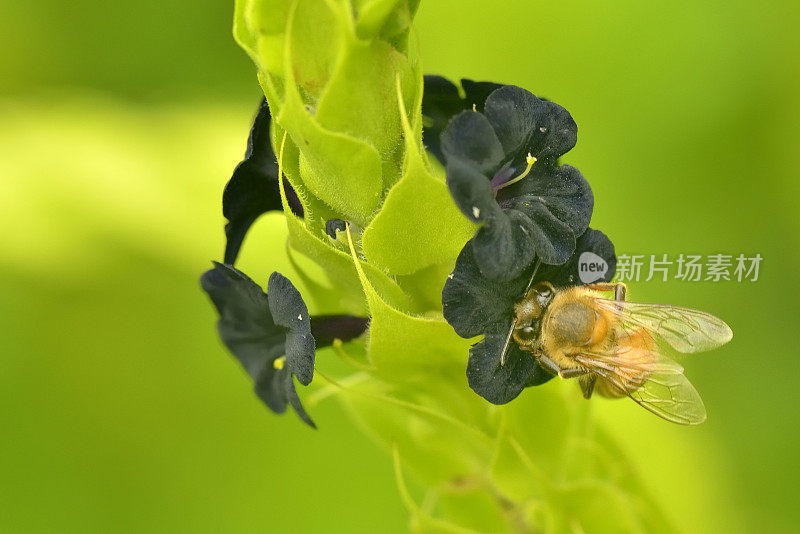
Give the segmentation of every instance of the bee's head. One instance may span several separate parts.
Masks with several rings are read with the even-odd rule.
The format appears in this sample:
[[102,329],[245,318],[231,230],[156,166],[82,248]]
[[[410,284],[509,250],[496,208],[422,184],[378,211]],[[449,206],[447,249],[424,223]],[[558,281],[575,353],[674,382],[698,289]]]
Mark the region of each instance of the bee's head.
[[530,288],[519,302],[514,305],[515,317],[515,326],[513,334],[514,338],[521,347],[532,346],[539,338],[541,327],[541,319],[554,296],[555,290],[549,282],[539,282]]

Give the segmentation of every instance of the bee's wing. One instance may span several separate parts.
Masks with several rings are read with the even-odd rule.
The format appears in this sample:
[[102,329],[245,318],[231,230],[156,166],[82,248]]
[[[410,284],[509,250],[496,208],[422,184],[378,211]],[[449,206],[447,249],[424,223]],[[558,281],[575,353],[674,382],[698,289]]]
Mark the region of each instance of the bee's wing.
[[639,303],[598,298],[597,305],[618,315],[624,324],[634,324],[645,328],[660,337],[676,350],[682,353],[691,353],[707,351],[719,347],[732,339],[733,335],[731,328],[722,320],[708,313],[690,308],[667,305]]
[[633,400],[648,410],[665,419],[679,424],[690,425],[700,424],[706,420],[706,410],[703,402],[695,388],[683,374],[664,374],[656,373],[647,380],[642,387],[628,394]]
[[[631,361],[625,358],[623,353],[609,354],[583,353],[576,356],[578,362],[649,411],[669,421],[686,425],[694,425],[702,423],[706,418],[705,407],[697,391],[683,374],[683,368],[678,364],[660,352],[655,343],[646,361]],[[643,376],[647,377],[631,380],[632,376]]]

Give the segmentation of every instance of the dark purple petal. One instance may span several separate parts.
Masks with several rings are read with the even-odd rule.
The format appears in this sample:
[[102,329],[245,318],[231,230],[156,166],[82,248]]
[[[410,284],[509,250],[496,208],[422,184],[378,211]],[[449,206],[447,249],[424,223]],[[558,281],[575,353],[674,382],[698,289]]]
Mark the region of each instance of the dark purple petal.
[[323,315],[311,317],[311,332],[315,339],[317,348],[320,348],[331,345],[336,338],[343,342],[347,342],[360,336],[367,330],[369,323],[369,319],[367,318],[348,315]]
[[310,315],[300,293],[286,277],[276,271],[269,276],[267,294],[270,312],[276,325],[284,328],[286,339],[285,344],[286,364],[302,385],[308,385],[313,379],[315,351],[315,342],[311,332]]
[[433,154],[444,165],[445,160],[441,150],[441,135],[450,119],[462,111],[472,109],[474,104],[476,110],[483,111],[485,101],[489,94],[502,85],[491,82],[478,82],[466,79],[460,80],[464,95],[462,99],[457,87],[448,80],[440,76],[432,75],[425,75],[424,80],[424,88],[422,104],[422,112],[425,122],[423,133],[423,143],[427,150]]
[[493,404],[505,404],[517,397],[527,385],[537,385],[547,381],[553,376],[541,367],[532,353],[521,351],[513,340],[509,343],[505,357],[505,364],[501,366],[501,358],[510,326],[510,321],[505,328],[487,333],[482,341],[472,346],[470,350],[466,373],[470,387],[479,395]]
[[[262,98],[248,138],[245,157],[237,166],[223,193],[223,214],[228,221],[225,227],[226,241],[224,260],[227,264],[234,264],[247,231],[259,216],[268,211],[283,210],[279,191],[277,158],[272,148],[269,134],[271,118],[266,100]],[[283,180],[288,202],[293,213],[302,217],[303,209],[298,197],[286,178]]]

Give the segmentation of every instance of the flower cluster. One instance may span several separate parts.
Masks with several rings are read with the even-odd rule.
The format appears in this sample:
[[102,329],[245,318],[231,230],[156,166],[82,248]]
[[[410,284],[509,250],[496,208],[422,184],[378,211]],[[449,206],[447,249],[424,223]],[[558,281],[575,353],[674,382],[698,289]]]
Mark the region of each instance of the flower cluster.
[[[539,366],[536,359],[509,342],[514,306],[532,283],[546,280],[560,288],[579,283],[579,257],[586,252],[597,255],[610,266],[601,280],[611,280],[616,264],[613,245],[601,231],[588,229],[594,198],[587,182],[576,168],[559,164],[559,158],[577,143],[577,126],[567,110],[518,87],[461,80],[461,90],[442,77],[426,75],[422,109],[425,126],[422,139],[427,149],[445,165],[447,188],[460,211],[479,227],[460,253],[442,291],[443,317],[461,337],[485,336],[469,351],[467,374],[470,387],[493,404],[510,402],[526,387],[546,382],[552,375]],[[304,422],[314,426],[298,397],[294,381],[307,386],[313,378],[315,350],[338,339],[345,341],[365,333],[369,319],[350,316],[311,317],[301,295],[288,279],[276,272],[270,276],[266,294],[254,281],[233,267],[246,232],[255,220],[266,211],[281,210],[280,179],[291,211],[301,218],[304,210],[286,178],[281,178],[269,137],[271,116],[266,101],[262,100],[249,136],[244,160],[237,166],[223,194],[223,213],[227,219],[224,264],[217,263],[200,280],[219,313],[218,330],[224,343],[254,380],[256,393],[275,413],[283,413],[290,404]],[[334,239],[347,223],[333,217],[326,222],[325,232]]]
[[470,349],[467,370],[468,384],[478,394],[496,405],[506,403],[518,396],[525,387],[542,384],[552,377],[531,354],[522,351],[510,340],[515,305],[534,282],[547,281],[559,288],[581,283],[578,270],[581,254],[592,253],[603,259],[609,267],[599,281],[609,281],[614,275],[616,260],[613,244],[602,232],[588,228],[593,208],[593,196],[589,185],[576,168],[559,164],[559,158],[577,143],[577,126],[569,113],[562,107],[515,86],[501,86],[487,96],[481,111],[467,109],[454,116],[441,134],[441,149],[446,165],[447,185],[456,204],[465,216],[480,226],[458,256],[453,272],[448,277],[442,294],[443,316],[460,336],[468,338],[484,335],[483,339]]

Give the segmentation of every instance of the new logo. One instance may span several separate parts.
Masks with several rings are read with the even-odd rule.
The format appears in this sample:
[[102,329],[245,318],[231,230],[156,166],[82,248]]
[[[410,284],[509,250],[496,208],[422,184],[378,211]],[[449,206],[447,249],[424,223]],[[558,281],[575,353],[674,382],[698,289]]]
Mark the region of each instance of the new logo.
[[579,258],[578,265],[578,272],[580,280],[585,284],[591,283],[601,279],[607,273],[609,268],[607,262],[601,257],[596,254],[587,251],[582,253]]

